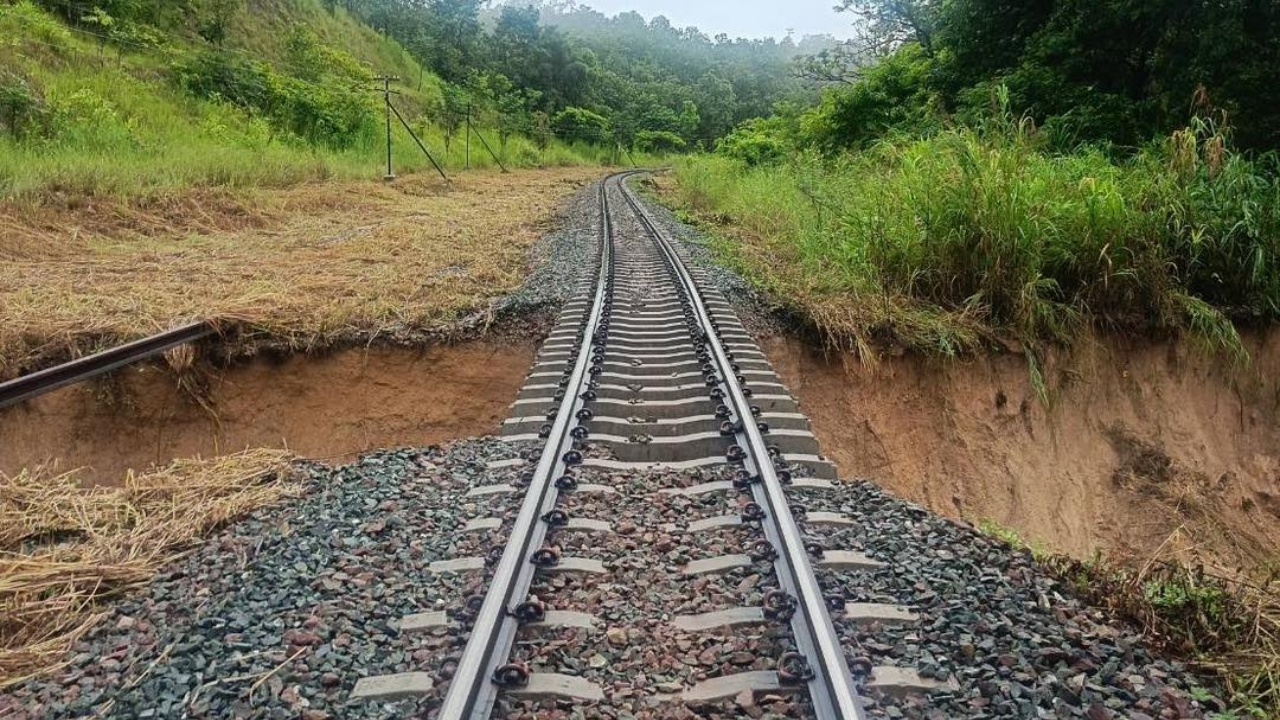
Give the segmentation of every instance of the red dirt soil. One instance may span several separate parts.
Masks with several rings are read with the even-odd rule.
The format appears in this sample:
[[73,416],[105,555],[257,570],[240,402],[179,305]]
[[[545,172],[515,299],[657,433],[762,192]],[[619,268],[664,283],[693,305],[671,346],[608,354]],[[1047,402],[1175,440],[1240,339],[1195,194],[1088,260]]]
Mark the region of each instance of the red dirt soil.
[[849,478],[865,478],[941,514],[974,522],[989,520],[1015,530],[1028,542],[1082,558],[1103,549],[1142,560],[1158,555],[1204,560],[1220,570],[1264,566],[1280,557],[1280,341],[1274,334],[1247,337],[1252,366],[1229,370],[1221,359],[1189,351],[1186,343],[1094,338],[1048,364],[1052,403],[1046,407],[1033,390],[1025,359],[1014,354],[948,362],[908,357],[884,358],[876,369],[865,367],[849,356],[823,355],[792,340],[766,340],[765,351],[813,421],[824,450]]
[[63,470],[86,467],[85,482],[107,485],[119,484],[129,469],[141,470],[179,458],[224,454],[248,448],[288,448],[299,456],[330,462],[344,461],[371,449],[420,446],[494,433],[517,395],[535,354],[531,341],[436,347],[419,352],[400,350],[344,351],[321,357],[298,356],[279,362],[260,359],[210,377],[205,407],[178,386],[174,373],[152,366],[118,372],[109,381],[69,387],[0,413],[0,471],[9,474],[54,461]]

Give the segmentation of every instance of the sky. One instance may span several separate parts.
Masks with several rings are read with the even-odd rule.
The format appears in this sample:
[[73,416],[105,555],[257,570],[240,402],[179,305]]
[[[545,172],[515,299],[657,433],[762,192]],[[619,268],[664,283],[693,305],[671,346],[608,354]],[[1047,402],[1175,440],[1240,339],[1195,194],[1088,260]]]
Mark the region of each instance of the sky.
[[795,30],[796,38],[812,34],[829,34],[846,39],[850,33],[850,18],[836,13],[833,8],[837,0],[578,0],[582,4],[608,15],[634,10],[649,19],[657,15],[665,15],[675,27],[696,26],[712,37],[722,32],[734,37],[759,38],[769,36],[782,39],[789,28]]

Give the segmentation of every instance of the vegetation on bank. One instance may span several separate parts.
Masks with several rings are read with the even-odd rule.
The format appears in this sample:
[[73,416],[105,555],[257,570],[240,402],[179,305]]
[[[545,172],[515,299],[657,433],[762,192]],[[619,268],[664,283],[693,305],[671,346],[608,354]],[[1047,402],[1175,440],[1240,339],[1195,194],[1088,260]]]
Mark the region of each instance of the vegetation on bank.
[[891,136],[862,151],[824,159],[810,154],[791,161],[748,164],[729,143],[729,157],[696,157],[677,166],[676,202],[720,224],[736,239],[721,246],[743,270],[784,303],[812,321],[832,342],[845,346],[890,341],[928,352],[952,355],[973,350],[998,337],[1012,337],[1033,349],[1047,342],[1070,343],[1086,324],[1185,332],[1238,356],[1242,352],[1233,322],[1270,322],[1280,318],[1280,187],[1272,158],[1250,159],[1231,150],[1224,134],[1207,123],[1174,134],[1129,158],[1117,159],[1093,148],[1067,155],[1051,152],[1032,123],[1006,116],[975,128],[957,127],[922,137]]
[[[1251,57],[1183,42],[1202,10],[1163,14],[1123,1],[1086,11],[1070,0],[994,12],[990,0],[929,1],[846,0],[843,6],[864,20],[864,45],[811,58],[802,69],[831,86],[812,107],[780,106],[774,117],[746,122],[719,143],[715,157],[696,157],[679,166],[676,202],[702,216],[720,222],[737,241],[722,247],[743,269],[835,343],[866,351],[884,342],[951,356],[1000,340],[1016,340],[1034,361],[1044,343],[1070,343],[1086,324],[1187,334],[1240,359],[1237,323],[1270,323],[1280,318],[1280,163],[1273,151],[1280,139],[1268,134],[1272,115],[1250,95],[1274,91],[1256,75],[1265,68],[1280,72],[1280,54],[1264,34],[1232,25],[1246,18],[1280,30],[1280,14],[1246,0],[1202,21],[1224,33],[1234,26]],[[1140,15],[1166,33],[1122,43],[1103,41]],[[1166,52],[1197,63],[1196,73],[1172,66]],[[1146,72],[1149,83],[1118,83],[1116,75]],[[991,36],[992,23],[1009,34]]]

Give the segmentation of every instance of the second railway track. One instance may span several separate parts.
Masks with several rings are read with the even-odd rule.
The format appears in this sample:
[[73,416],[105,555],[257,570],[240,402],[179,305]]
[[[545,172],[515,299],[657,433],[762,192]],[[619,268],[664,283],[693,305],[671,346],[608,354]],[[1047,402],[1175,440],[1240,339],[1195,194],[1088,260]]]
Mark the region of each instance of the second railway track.
[[[505,517],[474,517],[467,529],[506,539],[487,556],[437,562],[437,572],[488,573],[487,591],[447,613],[431,613],[404,619],[415,627],[461,622],[470,629],[436,717],[451,720],[512,716],[542,717],[540,702],[570,717],[680,717],[753,715],[757,696],[785,715],[847,720],[870,717],[864,706],[868,688],[927,689],[932,685],[908,670],[872,667],[843,645],[831,616],[899,623],[910,619],[896,608],[853,603],[827,592],[814,569],[856,573],[879,565],[851,547],[826,547],[818,528],[851,524],[837,513],[805,511],[805,494],[831,488],[835,468],[822,457],[805,418],[725,299],[689,268],[621,176],[600,183],[599,264],[550,335],[503,430],[507,439],[540,443],[543,449],[526,467],[506,467],[512,482],[474,489],[474,494],[523,493],[519,509]],[[415,682],[431,684],[424,673],[407,677],[367,679],[355,691],[374,698],[412,694]],[[688,675],[670,651],[700,656],[712,666]],[[679,587],[666,595],[652,588]]]

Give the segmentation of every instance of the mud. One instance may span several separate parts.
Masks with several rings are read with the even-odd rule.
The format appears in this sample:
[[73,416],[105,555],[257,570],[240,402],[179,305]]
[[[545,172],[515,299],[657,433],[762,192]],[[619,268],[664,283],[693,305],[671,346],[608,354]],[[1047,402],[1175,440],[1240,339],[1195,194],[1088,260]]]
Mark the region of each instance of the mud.
[[0,413],[0,472],[11,474],[45,463],[56,463],[62,470],[84,467],[87,483],[117,485],[130,469],[139,470],[177,458],[205,457],[252,448],[288,448],[298,456],[338,463],[373,449],[423,445],[495,433],[517,394],[535,354],[532,341],[479,343],[423,350],[349,350],[320,357],[296,356],[280,361],[260,359],[226,370],[187,378],[182,382],[171,371],[153,366],[124,370],[105,380],[66,388]]
[[1280,337],[1256,334],[1245,340],[1253,361],[1247,369],[1231,368],[1219,357],[1204,356],[1180,341],[1158,342],[1098,336],[1047,364],[1048,404],[1035,391],[1025,358],[1015,354],[962,361],[929,361],[912,357],[884,357],[877,368],[863,366],[849,356],[825,355],[791,340],[774,338],[763,343],[767,354],[812,421],[824,449],[847,477],[870,479],[898,495],[944,515],[973,522],[992,521],[1049,550],[1085,557],[1100,550],[1140,560],[1158,556],[1200,560],[1222,570],[1265,565],[1280,557]]

